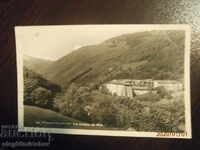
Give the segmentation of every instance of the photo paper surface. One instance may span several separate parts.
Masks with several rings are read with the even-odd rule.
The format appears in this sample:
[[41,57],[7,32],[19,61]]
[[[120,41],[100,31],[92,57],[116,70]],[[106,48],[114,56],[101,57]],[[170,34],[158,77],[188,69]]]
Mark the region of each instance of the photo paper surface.
[[63,26],[19,26],[15,27],[17,57],[18,99],[18,124],[21,131],[89,135],[118,136],[143,137],[170,138],[191,138],[190,82],[190,50],[191,30],[188,25],[67,25]]

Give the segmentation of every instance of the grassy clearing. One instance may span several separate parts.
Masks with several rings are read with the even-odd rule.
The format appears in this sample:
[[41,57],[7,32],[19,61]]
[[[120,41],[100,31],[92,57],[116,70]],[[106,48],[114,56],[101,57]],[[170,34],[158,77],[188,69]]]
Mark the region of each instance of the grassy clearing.
[[64,116],[58,113],[51,110],[41,108],[34,106],[29,106],[25,105],[24,108],[24,123],[26,127],[51,127],[56,128],[69,127],[73,124],[71,123],[82,123],[79,121],[66,116]]

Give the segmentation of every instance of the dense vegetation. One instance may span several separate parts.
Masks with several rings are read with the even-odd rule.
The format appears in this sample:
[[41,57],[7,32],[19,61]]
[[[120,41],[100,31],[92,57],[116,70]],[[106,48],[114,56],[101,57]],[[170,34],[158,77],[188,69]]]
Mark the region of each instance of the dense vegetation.
[[[127,130],[148,131],[184,131],[184,98],[182,93],[177,97],[173,97],[172,93],[167,92],[163,87],[156,88],[156,92],[150,92],[133,98],[121,97],[115,95],[111,95],[108,91],[102,84],[113,79],[129,78],[138,79],[146,79],[150,78],[157,79],[171,79],[182,80],[184,70],[183,66],[184,60],[184,31],[159,31],[157,32],[144,32],[124,35],[110,39],[98,45],[88,46],[83,47],[56,61],[51,63],[48,68],[45,61],[45,68],[39,72],[40,74],[34,73],[36,68],[32,67],[24,68],[25,87],[24,96],[26,105],[33,105],[45,108],[49,108],[58,112],[65,116],[88,123],[98,123],[102,124],[106,127],[118,128]],[[34,63],[26,63],[29,64],[36,64]],[[60,87],[62,85],[62,92]],[[44,79],[45,76],[48,80]]]
[[41,77],[41,75],[36,73],[25,67],[24,68],[24,104],[40,106],[40,107],[49,108],[53,109],[53,99],[55,95],[59,92],[61,92],[61,88],[58,85],[54,84],[47,80]]
[[[177,127],[181,124],[184,124],[184,105],[183,96],[175,100],[170,96],[168,92],[163,90],[163,88],[158,88],[156,93],[152,92],[132,98],[115,96],[110,94],[107,89],[103,87],[99,90],[95,89],[91,89],[87,87],[80,87],[73,83],[63,95],[58,95],[55,99],[54,105],[57,110],[64,115],[86,122],[91,123],[100,123],[104,125],[104,126],[117,128],[128,129],[132,128],[132,130],[143,131],[179,131],[184,130]],[[163,104],[162,99],[164,102]]]
[[[73,122],[71,118],[88,123],[98,123],[102,124],[106,127],[113,128],[128,129],[140,131],[181,131],[184,130],[178,126],[184,125],[184,109],[183,96],[175,99],[162,87],[156,89],[157,92],[152,92],[134,97],[133,99],[126,97],[120,97],[115,95],[111,95],[103,85],[99,90],[94,84],[90,84],[90,86],[80,86],[79,84],[73,83],[70,86],[66,91],[61,91],[60,87],[44,79],[39,75],[24,67],[25,87],[25,92],[24,103],[27,105],[31,105],[38,106],[44,108],[48,108],[57,111],[64,116],[59,115],[54,112],[39,108],[35,107],[26,106],[25,108],[26,125],[30,126],[33,125],[37,125],[33,122],[41,121],[58,122]],[[42,115],[38,119],[38,114]],[[51,127],[47,124],[43,126]],[[57,126],[61,127],[64,125],[59,125]]]

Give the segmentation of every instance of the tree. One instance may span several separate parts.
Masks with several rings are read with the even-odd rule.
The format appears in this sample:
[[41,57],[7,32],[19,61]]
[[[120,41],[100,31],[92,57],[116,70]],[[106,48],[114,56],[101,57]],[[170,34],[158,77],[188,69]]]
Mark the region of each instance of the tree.
[[51,108],[52,106],[52,101],[53,101],[51,97],[52,97],[52,94],[50,90],[40,87],[39,87],[35,89],[34,89],[30,95],[33,100],[34,105],[38,105],[36,106]]
[[74,83],[72,83],[69,87],[65,93],[62,93],[58,95],[54,98],[54,108],[60,112],[64,115],[66,115],[71,116],[73,111],[74,111],[75,106],[74,101],[78,86]]
[[65,115],[84,121],[88,121],[90,120],[90,116],[88,116],[88,110],[85,109],[86,105],[87,106],[89,107],[88,103],[89,104],[91,100],[90,95],[90,89],[87,87],[80,87],[76,84],[75,83],[71,84],[65,93],[57,96],[56,97],[54,101],[54,107],[58,110],[64,115]]
[[158,95],[160,95],[161,98],[165,98],[165,97],[170,99],[172,97],[168,91],[162,86],[158,86],[160,87],[156,87],[155,90],[156,90]]

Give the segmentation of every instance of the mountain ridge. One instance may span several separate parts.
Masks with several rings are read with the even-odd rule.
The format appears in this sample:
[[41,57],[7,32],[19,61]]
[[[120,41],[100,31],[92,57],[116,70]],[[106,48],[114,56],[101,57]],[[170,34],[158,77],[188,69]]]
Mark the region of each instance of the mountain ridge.
[[43,74],[43,71],[47,69],[51,64],[53,64],[54,61],[49,60],[40,58],[33,57],[28,55],[25,55],[23,56],[24,66],[30,69],[31,70],[32,70],[37,73],[42,74]]
[[[85,46],[80,48],[76,50],[56,61],[45,69],[45,73],[44,74],[47,79],[52,81],[58,84],[63,86],[67,86],[73,82],[80,84],[85,85],[96,82],[104,82],[112,79],[113,78],[129,78],[142,79],[146,78],[167,79],[177,79],[182,78],[183,69],[184,53],[184,46],[185,32],[180,30],[181,31],[150,31],[133,33],[121,35],[107,40],[99,44],[95,45]],[[77,77],[79,77],[75,80],[71,80]]]

